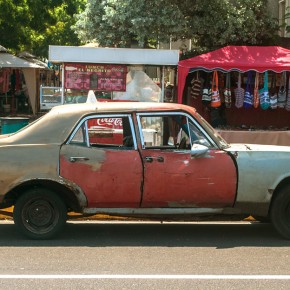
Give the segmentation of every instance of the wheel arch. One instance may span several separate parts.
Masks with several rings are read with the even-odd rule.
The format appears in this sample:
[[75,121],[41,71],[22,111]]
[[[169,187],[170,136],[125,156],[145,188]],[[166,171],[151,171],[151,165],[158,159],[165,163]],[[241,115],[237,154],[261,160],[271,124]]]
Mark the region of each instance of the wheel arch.
[[7,207],[13,206],[18,198],[26,191],[32,188],[43,188],[48,189],[54,192],[63,200],[67,207],[69,211],[82,212],[83,207],[84,208],[87,201],[83,193],[79,190],[63,183],[60,183],[54,180],[37,179],[35,180],[30,180],[22,183],[18,185],[8,192],[5,196],[3,202]]
[[280,182],[276,187],[273,192],[270,204],[268,211],[268,217],[269,215],[270,214],[273,202],[278,195],[282,188],[287,187],[285,186],[290,186],[290,176],[287,177],[280,181]]

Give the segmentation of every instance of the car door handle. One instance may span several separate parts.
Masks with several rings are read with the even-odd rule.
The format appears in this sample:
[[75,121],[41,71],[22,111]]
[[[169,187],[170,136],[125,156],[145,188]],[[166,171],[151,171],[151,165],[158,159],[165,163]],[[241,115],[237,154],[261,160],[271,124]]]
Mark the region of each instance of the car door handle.
[[152,163],[155,158],[158,162],[164,162],[164,158],[160,156],[158,157],[152,157],[146,156],[145,159],[146,162]]
[[70,157],[69,161],[73,163],[73,162],[80,161],[85,161],[90,159],[86,157]]
[[152,163],[153,161],[153,157],[149,157],[147,156],[143,159],[147,162]]

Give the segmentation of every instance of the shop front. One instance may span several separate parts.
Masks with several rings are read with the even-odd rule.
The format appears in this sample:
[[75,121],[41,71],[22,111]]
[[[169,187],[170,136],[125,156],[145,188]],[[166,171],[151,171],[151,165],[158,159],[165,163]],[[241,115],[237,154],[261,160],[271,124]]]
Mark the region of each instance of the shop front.
[[178,62],[178,102],[194,106],[202,116],[212,124],[229,143],[249,143],[283,145],[290,145],[290,90],[290,50],[281,47],[273,46],[264,47],[258,46],[228,46],[221,49]]
[[6,115],[13,114],[11,115],[20,114],[36,114],[38,110],[38,97],[40,72],[44,69],[43,65],[9,54],[4,47],[0,46],[0,113]]
[[169,101],[173,102],[173,89],[169,98],[168,89],[169,85],[176,86],[172,83],[176,78],[174,75],[179,59],[179,50],[169,50],[113,48],[85,47],[49,46],[49,63],[61,65],[61,86],[52,88],[46,87],[41,87],[41,95],[40,102],[42,110],[47,110],[58,104],[77,103],[87,102],[88,92],[93,91],[98,100],[115,101],[147,101],[158,102]]

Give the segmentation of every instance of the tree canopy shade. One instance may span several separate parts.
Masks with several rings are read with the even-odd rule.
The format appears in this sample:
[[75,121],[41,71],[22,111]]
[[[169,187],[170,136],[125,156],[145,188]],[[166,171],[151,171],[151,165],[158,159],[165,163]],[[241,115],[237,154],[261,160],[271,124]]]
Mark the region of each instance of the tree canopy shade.
[[190,71],[201,70],[209,71],[216,70],[228,72],[229,71],[238,71],[243,72],[253,70],[261,73],[270,70],[279,73],[283,71],[290,71],[290,50],[277,46],[226,46],[226,47],[204,54],[185,60],[179,61],[178,66],[178,102],[182,104],[182,96],[187,75]]

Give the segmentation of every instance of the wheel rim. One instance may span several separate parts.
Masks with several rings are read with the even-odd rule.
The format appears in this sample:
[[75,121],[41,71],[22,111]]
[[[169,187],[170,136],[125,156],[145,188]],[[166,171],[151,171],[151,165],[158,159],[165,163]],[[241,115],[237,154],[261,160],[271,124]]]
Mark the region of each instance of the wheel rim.
[[23,223],[27,229],[31,232],[38,234],[47,233],[53,230],[59,219],[59,213],[56,207],[52,203],[47,200],[40,200],[36,199],[29,202],[23,207],[22,216]]

